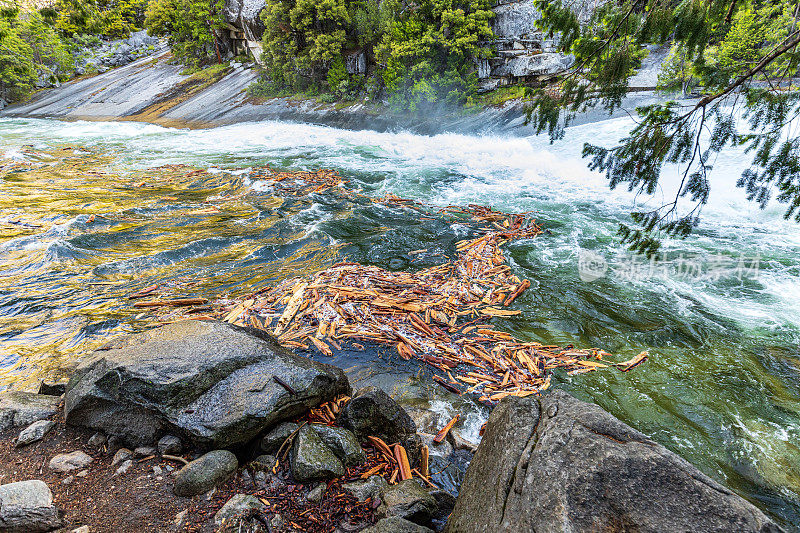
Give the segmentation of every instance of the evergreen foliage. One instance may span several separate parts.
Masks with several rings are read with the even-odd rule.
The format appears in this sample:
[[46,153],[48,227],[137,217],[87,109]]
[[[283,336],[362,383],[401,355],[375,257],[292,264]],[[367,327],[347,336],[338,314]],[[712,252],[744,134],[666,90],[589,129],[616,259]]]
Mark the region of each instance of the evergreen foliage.
[[698,91],[699,101],[689,106],[673,101],[638,108],[637,126],[616,146],[608,148],[586,143],[583,152],[591,168],[605,173],[611,187],[625,186],[628,190],[651,194],[656,191],[665,165],[678,165],[682,179],[675,198],[654,210],[631,213],[634,226],[622,225],[618,232],[631,249],[652,256],[657,254],[663,236],[685,237],[697,226],[702,206],[708,201],[710,190],[708,179],[715,155],[726,146],[743,145],[753,156],[752,166],[744,171],[736,184],[746,190],[748,197],[764,207],[772,196],[787,205],[785,216],[800,221],[800,137],[785,127],[800,115],[800,98],[790,79],[797,74],[800,61],[800,4],[793,0],[624,0],[606,3],[595,11],[587,25],[580,25],[576,14],[561,1],[535,0],[544,17],[538,23],[545,32],[561,35],[560,48],[575,57],[574,67],[552,80],[549,86],[534,91],[527,116],[539,132],[546,131],[557,140],[578,112],[597,106],[610,112],[620,106],[631,75],[641,62],[643,45],[672,42],[671,56],[660,79],[663,90]]
[[166,36],[174,54],[189,64],[198,65],[217,58],[218,50],[216,31],[224,28],[224,0],[150,0],[145,17],[145,26],[151,35]]
[[143,23],[147,0],[57,0],[53,7],[43,10],[45,17],[52,18],[55,26],[61,35],[68,37],[84,35],[92,35],[113,38],[125,38],[133,31],[141,27]]

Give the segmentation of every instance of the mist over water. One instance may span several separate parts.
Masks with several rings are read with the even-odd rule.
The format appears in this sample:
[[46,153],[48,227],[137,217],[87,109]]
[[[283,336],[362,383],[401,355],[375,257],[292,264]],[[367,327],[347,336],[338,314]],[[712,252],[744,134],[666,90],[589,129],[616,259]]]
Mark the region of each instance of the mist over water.
[[[513,212],[532,211],[547,232],[536,239],[509,244],[507,254],[515,274],[533,284],[513,305],[525,313],[496,325],[524,339],[606,349],[623,359],[649,349],[651,359],[631,373],[598,372],[577,376],[557,375],[556,385],[597,404],[676,452],[794,529],[800,524],[800,225],[782,220],[783,206],[772,203],[765,211],[748,202],[734,183],[750,158],[737,150],[723,153],[714,164],[711,199],[696,233],[686,240],[664,243],[670,269],[665,273],[626,253],[614,233],[637,205],[657,206],[673,196],[680,178],[674,168],[667,171],[663,188],[653,199],[608,189],[604,177],[588,170],[580,154],[584,141],[608,146],[629,132],[629,119],[616,119],[570,128],[564,140],[551,145],[546,138],[381,133],[278,122],[243,124],[206,130],[176,130],[146,124],[0,119],[0,365],[0,388],[54,374],[110,336],[147,326],[147,321],[129,306],[126,295],[154,282],[196,280],[192,295],[212,297],[244,294],[287,277],[322,269],[344,258],[392,269],[417,269],[443,262],[466,229],[373,204],[346,205],[325,194],[299,199],[276,199],[268,184],[250,176],[251,168],[299,169],[336,168],[349,182],[347,186],[374,198],[389,193],[438,205],[482,204]],[[607,268],[593,281],[583,281],[578,260],[583,252],[605,262]],[[213,171],[195,180],[151,168],[177,164]],[[220,214],[201,213],[204,200],[220,201]],[[3,171],[13,160],[30,166]],[[680,271],[687,261],[700,270]]]

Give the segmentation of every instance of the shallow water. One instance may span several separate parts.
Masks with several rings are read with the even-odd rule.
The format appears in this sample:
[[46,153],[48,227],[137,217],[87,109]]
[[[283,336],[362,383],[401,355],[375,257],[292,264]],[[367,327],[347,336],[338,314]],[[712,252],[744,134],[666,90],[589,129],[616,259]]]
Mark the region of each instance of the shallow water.
[[[415,269],[436,264],[453,253],[452,242],[464,237],[464,227],[369,203],[352,205],[325,194],[299,199],[278,199],[266,183],[250,179],[248,169],[267,165],[279,169],[336,168],[349,182],[348,186],[373,197],[391,193],[440,205],[478,203],[509,211],[534,211],[547,232],[536,239],[510,244],[508,255],[516,274],[533,285],[514,305],[525,313],[498,325],[524,339],[606,349],[625,359],[647,348],[651,359],[631,373],[599,372],[572,377],[557,375],[557,385],[598,404],[694,463],[792,528],[800,528],[800,227],[782,219],[780,205],[758,210],[732,185],[748,159],[736,151],[720,156],[712,178],[712,197],[697,233],[685,241],[666,243],[669,270],[631,257],[619,244],[614,232],[636,202],[654,205],[669,196],[678,176],[667,176],[665,190],[650,200],[607,188],[603,177],[588,171],[579,155],[583,141],[609,144],[627,132],[629,121],[618,119],[571,128],[563,142],[551,145],[544,139],[359,132],[290,123],[268,122],[189,131],[135,123],[101,123],[0,119],[0,354],[0,386],[22,387],[43,376],[54,376],[109,336],[147,326],[148,320],[132,309],[126,295],[152,283],[194,284],[180,294],[214,297],[243,294],[289,276],[316,271],[345,258],[393,269]],[[347,364],[380,367],[385,379],[415,371],[375,352],[342,360]],[[212,170],[211,176],[185,177],[187,170],[151,169],[171,163]],[[579,269],[579,257],[594,259],[605,271]],[[474,410],[467,433],[476,431],[482,419]],[[444,419],[453,406],[433,402]],[[219,207],[219,213],[205,213],[209,200]]]

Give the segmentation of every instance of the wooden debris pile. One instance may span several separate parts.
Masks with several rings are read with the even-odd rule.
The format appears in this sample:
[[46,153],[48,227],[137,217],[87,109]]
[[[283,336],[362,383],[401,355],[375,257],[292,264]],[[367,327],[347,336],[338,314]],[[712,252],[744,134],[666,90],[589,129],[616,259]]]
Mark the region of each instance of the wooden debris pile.
[[[424,361],[435,373],[433,379],[450,391],[477,394],[481,401],[493,403],[507,396],[526,396],[542,392],[550,386],[552,369],[562,368],[572,375],[615,366],[626,371],[645,360],[646,352],[623,364],[604,360],[610,354],[598,349],[575,349],[522,341],[488,324],[489,319],[518,316],[522,311],[510,307],[532,284],[514,275],[503,254],[502,246],[511,241],[536,237],[542,230],[527,214],[509,214],[476,205],[435,208],[390,194],[370,201],[398,208],[418,210],[422,215],[445,216],[468,225],[481,237],[456,242],[456,258],[443,264],[415,272],[400,272],[344,261],[313,275],[285,279],[276,285],[238,299],[212,302],[189,300],[136,302],[137,308],[201,304],[191,309],[172,311],[166,318],[217,318],[231,323],[261,329],[277,337],[283,345],[297,349],[313,349],[329,357],[346,342],[348,348],[364,349],[366,343],[392,346],[403,359]],[[269,172],[254,171],[250,177],[271,181],[276,195],[300,196],[334,189],[335,195],[366,198],[342,186],[346,182],[333,171],[295,172]]]

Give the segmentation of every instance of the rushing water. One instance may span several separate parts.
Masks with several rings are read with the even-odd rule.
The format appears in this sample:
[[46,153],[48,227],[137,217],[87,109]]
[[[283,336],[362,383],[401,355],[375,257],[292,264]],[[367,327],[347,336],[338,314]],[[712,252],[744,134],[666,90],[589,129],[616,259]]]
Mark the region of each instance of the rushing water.
[[[325,194],[295,199],[276,198],[266,183],[248,178],[248,168],[267,165],[283,169],[335,168],[350,181],[348,186],[375,197],[390,193],[439,205],[478,203],[509,211],[534,211],[547,232],[536,239],[510,244],[508,254],[516,274],[532,281],[532,287],[514,305],[526,312],[500,325],[523,339],[604,348],[626,359],[647,348],[651,359],[631,373],[597,372],[571,378],[559,374],[557,385],[596,403],[678,453],[795,529],[800,523],[800,227],[781,218],[781,206],[756,209],[733,184],[748,159],[738,151],[722,155],[716,163],[711,200],[697,233],[685,241],[667,243],[668,271],[627,255],[614,233],[639,197],[608,190],[603,177],[588,171],[579,155],[583,141],[611,144],[628,130],[628,120],[616,119],[572,128],[563,142],[552,145],[541,139],[361,132],[287,123],[269,122],[190,131],[133,123],[68,123],[44,120],[0,119],[0,166],[16,162],[14,171],[0,170],[0,387],[24,385],[44,376],[53,376],[109,336],[146,325],[124,296],[154,282],[190,283],[192,294],[208,296],[240,295],[288,276],[319,270],[343,258],[393,269],[413,269],[436,264],[452,252],[452,241],[464,237],[462,227],[373,204],[345,204]],[[200,179],[153,167],[180,164],[213,171]],[[587,257],[608,263],[598,279],[578,263]],[[669,197],[677,176],[667,175],[665,190],[649,201],[652,206]],[[208,200],[220,208],[208,213]]]

